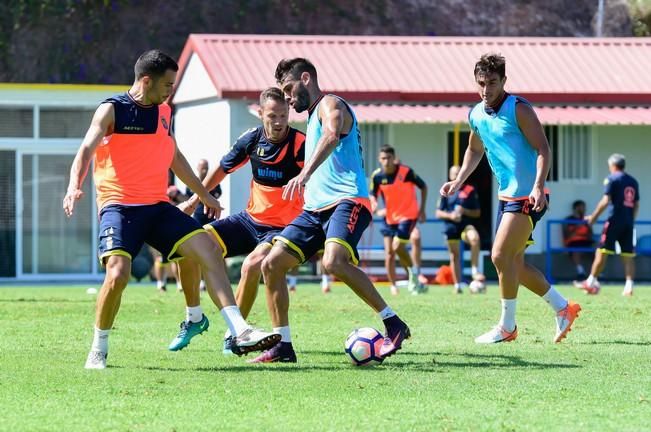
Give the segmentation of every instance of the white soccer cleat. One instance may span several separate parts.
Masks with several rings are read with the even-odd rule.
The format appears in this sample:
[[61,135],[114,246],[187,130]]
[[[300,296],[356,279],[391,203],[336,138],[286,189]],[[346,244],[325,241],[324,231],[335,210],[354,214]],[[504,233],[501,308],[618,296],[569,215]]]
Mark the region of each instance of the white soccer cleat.
[[557,313],[556,318],[557,327],[556,332],[554,339],[555,344],[559,342],[567,336],[575,319],[579,316],[579,312],[581,311],[581,307],[579,304],[572,301],[568,301],[568,305],[562,310]]
[[510,342],[516,339],[518,335],[517,325],[512,332],[505,330],[501,325],[497,325],[492,329],[488,332],[474,339],[476,344],[491,344],[503,342]]
[[235,338],[233,342],[234,346],[233,353],[239,355],[246,354],[253,351],[261,351],[269,349],[281,341],[281,335],[278,333],[266,332],[262,330],[253,328],[248,328]]
[[626,288],[622,291],[621,295],[627,297],[632,297],[633,295],[633,288]]
[[105,369],[106,367],[107,355],[108,354],[100,351],[91,350],[88,355],[85,365],[85,369]]

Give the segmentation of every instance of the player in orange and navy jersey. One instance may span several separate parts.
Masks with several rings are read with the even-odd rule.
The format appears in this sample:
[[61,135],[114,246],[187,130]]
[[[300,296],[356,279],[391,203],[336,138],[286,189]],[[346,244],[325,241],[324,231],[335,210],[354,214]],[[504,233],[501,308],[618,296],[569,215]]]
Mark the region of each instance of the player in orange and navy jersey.
[[[105,100],[98,108],[72,165],[68,190],[63,200],[63,207],[67,216],[72,216],[75,204],[82,196],[81,186],[94,156],[94,175],[99,213],[99,257],[106,268],[106,276],[97,300],[94,340],[85,365],[86,369],[105,369],[108,350],[108,336],[119,308],[122,294],[130,277],[131,260],[146,242],[172,261],[187,256],[200,264],[210,293],[232,332],[237,335],[236,342],[244,351],[263,349],[278,342],[280,335],[267,333],[251,328],[242,317],[237,306],[224,268],[214,265],[215,257],[219,252],[207,234],[196,221],[169,203],[167,195],[168,169],[172,169],[179,178],[196,191],[207,208],[219,209],[219,204],[202,185],[179,150],[171,133],[171,107],[165,103],[172,91],[178,66],[172,58],[158,50],[150,50],[141,55],[134,66],[135,82],[127,92]],[[187,292],[186,297],[188,319],[182,323],[178,339],[179,347],[208,328],[208,321],[201,309],[199,294]]]
[[[480,237],[475,226],[481,215],[478,196],[474,186],[465,183],[460,189],[450,196],[441,196],[436,214],[437,218],[445,221],[445,230],[450,258],[450,267],[452,271],[452,277],[454,284],[454,292],[458,294],[462,293],[463,275],[461,270],[460,241],[468,243],[471,249],[471,266],[473,279],[482,281],[486,279],[478,270],[478,266],[480,247]],[[457,164],[449,168],[449,180],[455,180],[460,168]]]
[[[204,226],[212,235],[213,240],[220,245],[224,258],[248,254],[242,266],[241,276],[236,293],[236,299],[244,317],[250,312],[256,297],[261,275],[261,263],[271,249],[272,239],[302,211],[303,200],[299,197],[290,201],[282,199],[282,189],[290,179],[298,175],[303,166],[305,135],[288,124],[288,105],[280,89],[271,87],[261,93],[259,114],[262,120],[262,126],[249,130],[239,137],[228,154],[223,157],[218,167],[210,172],[204,181],[205,188],[212,189],[228,175],[250,163],[253,178],[247,209],[223,219],[214,221]],[[182,284],[185,289],[198,289],[198,266],[187,259],[180,262]],[[232,336],[228,331],[224,344],[224,354],[231,353]],[[180,208],[189,213],[199,199],[195,196]],[[278,361],[295,362],[297,358],[289,356]]]
[[[425,209],[427,194],[427,187],[424,181],[409,167],[396,161],[395,150],[389,145],[385,145],[380,148],[379,155],[379,161],[381,165],[371,176],[370,194],[371,208],[375,212],[378,206],[377,198],[382,195],[385,205],[385,226],[382,230],[386,255],[385,264],[392,294],[397,295],[399,291],[396,285],[395,260],[396,254],[401,263],[407,270],[409,276],[408,281],[408,290],[414,294],[421,292],[421,286],[418,280],[420,268],[415,266],[406,248],[406,244],[410,241],[410,236],[418,221],[424,222],[426,217]],[[416,195],[416,188],[421,189],[420,206]]]
[[605,266],[608,255],[615,254],[615,242],[620,245],[620,256],[624,265],[626,281],[622,296],[633,296],[633,280],[635,272],[635,263],[634,226],[639,210],[640,193],[638,181],[625,171],[626,161],[624,155],[616,153],[610,156],[608,160],[609,176],[604,179],[604,194],[592,214],[585,218],[591,227],[603,211],[609,209],[609,214],[601,235],[600,242],[593,261],[590,274],[587,279],[578,285],[589,294],[598,294],[600,290],[600,285],[597,278]]

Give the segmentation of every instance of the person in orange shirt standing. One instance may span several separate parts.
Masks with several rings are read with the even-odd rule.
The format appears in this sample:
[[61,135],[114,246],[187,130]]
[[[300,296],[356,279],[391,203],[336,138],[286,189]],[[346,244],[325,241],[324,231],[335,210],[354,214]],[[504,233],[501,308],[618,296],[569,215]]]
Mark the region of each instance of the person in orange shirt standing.
[[[395,260],[396,254],[401,263],[407,270],[409,276],[408,290],[415,295],[423,291],[418,280],[420,273],[420,268],[415,266],[405,246],[410,240],[410,236],[417,222],[424,222],[426,218],[425,208],[427,196],[427,187],[424,181],[409,167],[396,161],[395,150],[389,145],[385,145],[380,148],[379,155],[379,161],[381,165],[372,175],[370,200],[372,210],[376,212],[378,205],[378,196],[382,195],[385,205],[385,219],[386,225],[382,232],[384,237],[385,257],[385,265],[393,296],[400,293],[396,285]],[[416,188],[421,189],[420,206],[416,195]]]
[[[227,176],[250,162],[252,174],[251,189],[247,209],[223,219],[214,221],[204,226],[210,233],[214,242],[219,244],[224,258],[248,254],[241,268],[241,276],[236,293],[236,299],[244,317],[248,316],[256,297],[261,276],[261,263],[271,250],[273,238],[302,211],[303,200],[299,197],[291,201],[282,199],[282,190],[289,180],[297,175],[303,167],[305,135],[288,124],[289,106],[281,90],[273,87],[261,92],[259,113],[263,125],[249,130],[239,137],[228,154],[223,157],[218,167],[207,175],[203,182],[206,189],[212,189]],[[182,285],[187,289],[198,289],[199,265],[185,258],[180,263]],[[270,362],[296,362],[295,352],[288,347],[281,356],[270,358]],[[224,342],[224,355],[236,351],[231,332],[227,331]],[[200,199],[194,196],[180,207],[189,213]]]
[[[146,242],[172,261],[187,257],[199,263],[206,280],[210,295],[236,338],[236,343],[243,352],[265,349],[278,342],[281,335],[264,332],[250,327],[243,318],[236,304],[224,267],[217,264],[221,251],[197,222],[169,203],[167,195],[168,169],[172,169],[180,179],[198,193],[206,207],[219,211],[219,203],[203,186],[178,148],[171,132],[172,115],[170,106],[165,102],[171,93],[175,82],[178,65],[172,58],[158,50],[149,50],[139,57],[134,67],[135,81],[128,91],[105,100],[96,111],[71,167],[69,187],[63,200],[63,209],[68,217],[73,215],[75,203],[82,197],[81,187],[93,158],[99,220],[99,257],[106,270],[106,276],[97,300],[94,339],[85,365],[86,369],[105,369],[108,352],[108,337],[119,308],[122,294],[130,278],[131,260]],[[182,322],[179,337],[187,344],[192,337],[207,330],[209,323],[201,309],[199,294],[186,289],[187,319]]]

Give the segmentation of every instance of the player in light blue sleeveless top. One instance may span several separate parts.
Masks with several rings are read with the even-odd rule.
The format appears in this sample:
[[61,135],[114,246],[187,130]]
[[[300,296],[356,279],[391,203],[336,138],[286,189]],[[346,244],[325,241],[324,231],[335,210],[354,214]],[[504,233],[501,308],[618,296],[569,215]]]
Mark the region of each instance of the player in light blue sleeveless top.
[[496,112],[492,110],[487,111],[484,102],[478,103],[471,111],[469,115],[469,123],[474,133],[479,136],[483,143],[486,155],[499,187],[498,196],[510,200],[528,198],[536,179],[536,164],[538,153],[527,140],[519,128],[516,116],[516,103],[523,103],[530,105],[526,100],[506,93],[500,107]]
[[303,194],[305,200],[304,211],[274,239],[274,246],[263,262],[262,269],[270,301],[269,308],[273,326],[278,329],[282,338],[278,345],[253,361],[262,362],[274,362],[293,352],[288,317],[289,298],[285,277],[288,271],[311,257],[320,249],[324,249],[322,264],[327,272],[350,286],[358,296],[378,313],[386,328],[385,340],[379,354],[382,358],[388,357],[401,348],[403,340],[410,337],[409,328],[384,301],[365,273],[356,266],[359,258],[356,248],[363,232],[371,221],[370,204],[364,171],[360,137],[354,112],[344,100],[334,95],[324,95],[319,88],[316,69],[306,58],[283,59],[277,66],[275,77],[292,107],[298,112],[308,110],[309,116],[306,137],[305,164],[299,175],[288,182],[282,197],[288,200]]
[[477,166],[485,152],[499,186],[499,206],[497,220],[497,230],[492,251],[492,259],[497,270],[502,302],[502,313],[498,325],[488,332],[476,338],[475,342],[484,344],[514,341],[518,334],[515,318],[518,287],[521,284],[540,296],[553,308],[556,314],[556,328],[554,342],[560,342],[568,333],[581,308],[578,304],[567,300],[550,285],[540,271],[524,261],[524,252],[536,223],[543,215],[547,206],[547,194],[543,186],[549,170],[550,148],[541,125],[531,105],[525,100],[505,92],[505,58],[495,54],[484,54],[475,65],[474,75],[482,101],[473,108],[469,115],[471,130],[469,144],[459,173],[456,179],[443,185],[440,192],[444,196],[453,195],[464,183]]
[[[315,169],[305,187],[304,197],[305,203],[304,210],[316,211],[327,208],[343,199],[355,199],[368,200],[369,194],[363,164],[363,157],[359,130],[357,120],[353,111],[344,100],[334,95],[325,95],[330,98],[336,98],[342,103],[352,118],[352,124],[349,132],[341,135],[338,143],[328,158]],[[310,160],[316,151],[317,145],[322,137],[323,129],[319,115],[319,107],[323,101],[322,97],[312,110],[308,119],[305,148],[305,160]]]

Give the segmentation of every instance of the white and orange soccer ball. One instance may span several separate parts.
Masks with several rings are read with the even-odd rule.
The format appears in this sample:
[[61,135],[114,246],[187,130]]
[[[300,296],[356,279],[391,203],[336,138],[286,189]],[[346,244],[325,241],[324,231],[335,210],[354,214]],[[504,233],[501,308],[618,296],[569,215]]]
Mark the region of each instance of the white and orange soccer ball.
[[351,363],[357,366],[370,366],[380,364],[383,360],[379,354],[385,337],[377,330],[373,328],[360,328],[352,331],[348,336],[345,342],[345,351]]
[[471,281],[468,287],[471,294],[485,294],[487,290],[485,282],[481,280],[475,280]]

